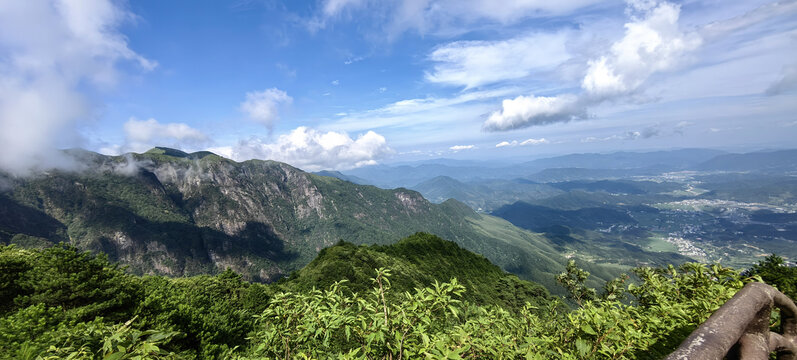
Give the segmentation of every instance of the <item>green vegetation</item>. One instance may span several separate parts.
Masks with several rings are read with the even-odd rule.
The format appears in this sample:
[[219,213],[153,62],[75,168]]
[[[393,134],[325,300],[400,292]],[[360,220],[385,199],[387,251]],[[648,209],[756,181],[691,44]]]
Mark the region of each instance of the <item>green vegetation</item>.
[[797,299],[797,267],[791,267],[787,266],[782,258],[776,254],[772,254],[750,268],[745,274],[749,276],[759,276],[765,282],[772,285],[792,299]]
[[[63,245],[37,250],[0,246],[0,359],[131,359],[394,358],[482,358],[581,359],[604,358],[627,359],[663,357],[748,281],[760,278],[716,265],[686,264],[679,267],[634,269],[638,281],[628,283],[624,277],[606,284],[600,293],[584,285],[589,275],[572,261],[558,277],[578,307],[571,311],[542,291],[541,296],[527,296],[524,304],[506,303],[506,289],[494,285],[505,280],[532,290],[536,287],[502,272],[483,258],[459,248],[456,244],[425,234],[417,234],[391,246],[357,246],[343,242],[322,252],[318,259],[290,279],[271,285],[251,284],[229,270],[218,275],[171,279],[159,276],[138,276],[127,274],[104,258]],[[795,274],[774,255],[750,270],[787,292]],[[395,272],[381,267],[367,275],[367,266],[395,265]],[[342,279],[324,287],[312,286],[324,284],[337,276]],[[463,275],[443,282],[438,278],[450,275]]]
[[535,306],[542,306],[553,299],[543,287],[506,273],[483,257],[461,248],[455,243],[424,233],[418,233],[391,245],[358,246],[341,241],[337,245],[322,250],[316,259],[278,284],[282,289],[302,293],[316,288],[325,289],[342,280],[348,281],[340,287],[347,293],[367,293],[371,288],[374,268],[389,268],[392,273],[391,283],[394,295],[400,294],[431,286],[437,281],[445,281],[455,278],[469,290],[460,299],[479,305],[497,305],[515,312],[528,302]]

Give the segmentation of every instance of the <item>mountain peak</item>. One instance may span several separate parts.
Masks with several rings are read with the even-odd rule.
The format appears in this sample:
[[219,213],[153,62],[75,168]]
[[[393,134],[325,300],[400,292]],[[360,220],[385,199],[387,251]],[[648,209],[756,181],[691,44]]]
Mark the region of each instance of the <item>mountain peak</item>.
[[165,147],[155,147],[143,153],[149,155],[160,155],[173,157],[178,158],[193,159],[191,160],[201,159],[210,156],[214,156],[218,157],[219,156],[209,151],[200,151],[191,153],[187,153],[183,151],[176,149]]

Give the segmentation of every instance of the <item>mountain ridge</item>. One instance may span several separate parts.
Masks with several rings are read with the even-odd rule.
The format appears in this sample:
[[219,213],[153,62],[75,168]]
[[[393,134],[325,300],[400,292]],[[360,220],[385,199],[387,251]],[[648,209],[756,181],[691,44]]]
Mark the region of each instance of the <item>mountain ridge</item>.
[[[255,281],[274,281],[309,263],[320,250],[342,239],[357,244],[388,244],[419,231],[428,232],[454,242],[467,249],[483,255],[502,268],[552,289],[557,288],[552,276],[563,271],[566,260],[544,236],[517,228],[502,220],[475,212],[466,205],[454,200],[432,204],[415,191],[401,188],[386,190],[308,173],[280,162],[256,160],[237,162],[207,153],[198,156],[159,148],[149,152],[114,156],[86,153],[86,169],[79,171],[51,171],[29,178],[4,177],[13,185],[0,198],[4,202],[29,210],[33,223],[52,224],[50,232],[34,231],[18,219],[0,218],[0,242],[39,245],[63,241],[85,249],[104,252],[136,274],[160,274],[174,276],[214,273],[230,268]],[[585,267],[596,275],[596,282],[613,278],[620,271],[613,267],[585,263]]]

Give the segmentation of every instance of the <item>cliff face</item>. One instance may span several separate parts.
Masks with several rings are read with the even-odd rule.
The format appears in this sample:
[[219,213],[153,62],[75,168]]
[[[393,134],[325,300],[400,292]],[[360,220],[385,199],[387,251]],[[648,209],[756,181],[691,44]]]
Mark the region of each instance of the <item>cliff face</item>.
[[156,148],[146,153],[115,157],[85,153],[87,168],[79,172],[52,172],[25,179],[6,178],[11,188],[0,195],[0,241],[40,246],[46,242],[69,241],[83,248],[105,252],[137,273],[179,275],[215,272],[229,267],[253,280],[270,281],[308,263],[322,249],[342,239],[355,243],[390,243],[418,231],[428,231],[442,236],[468,238],[468,226],[464,210],[448,211],[451,205],[433,205],[416,192],[403,189],[383,190],[310,174],[285,164],[269,161],[250,161],[238,163],[207,153],[186,154],[172,149]]

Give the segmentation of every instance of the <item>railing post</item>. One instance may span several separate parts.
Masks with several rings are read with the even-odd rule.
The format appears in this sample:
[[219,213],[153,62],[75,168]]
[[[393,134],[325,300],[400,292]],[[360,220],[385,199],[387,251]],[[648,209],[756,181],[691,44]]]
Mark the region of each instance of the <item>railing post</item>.
[[[772,287],[762,283],[750,283],[744,287],[702,324],[681,344],[679,348],[667,357],[668,360],[694,359],[719,360],[724,358],[750,360],[768,360],[770,352],[777,352],[777,360],[797,360],[797,307],[792,300]],[[779,308],[781,316],[781,334],[770,332],[769,327],[770,314],[773,307]]]

